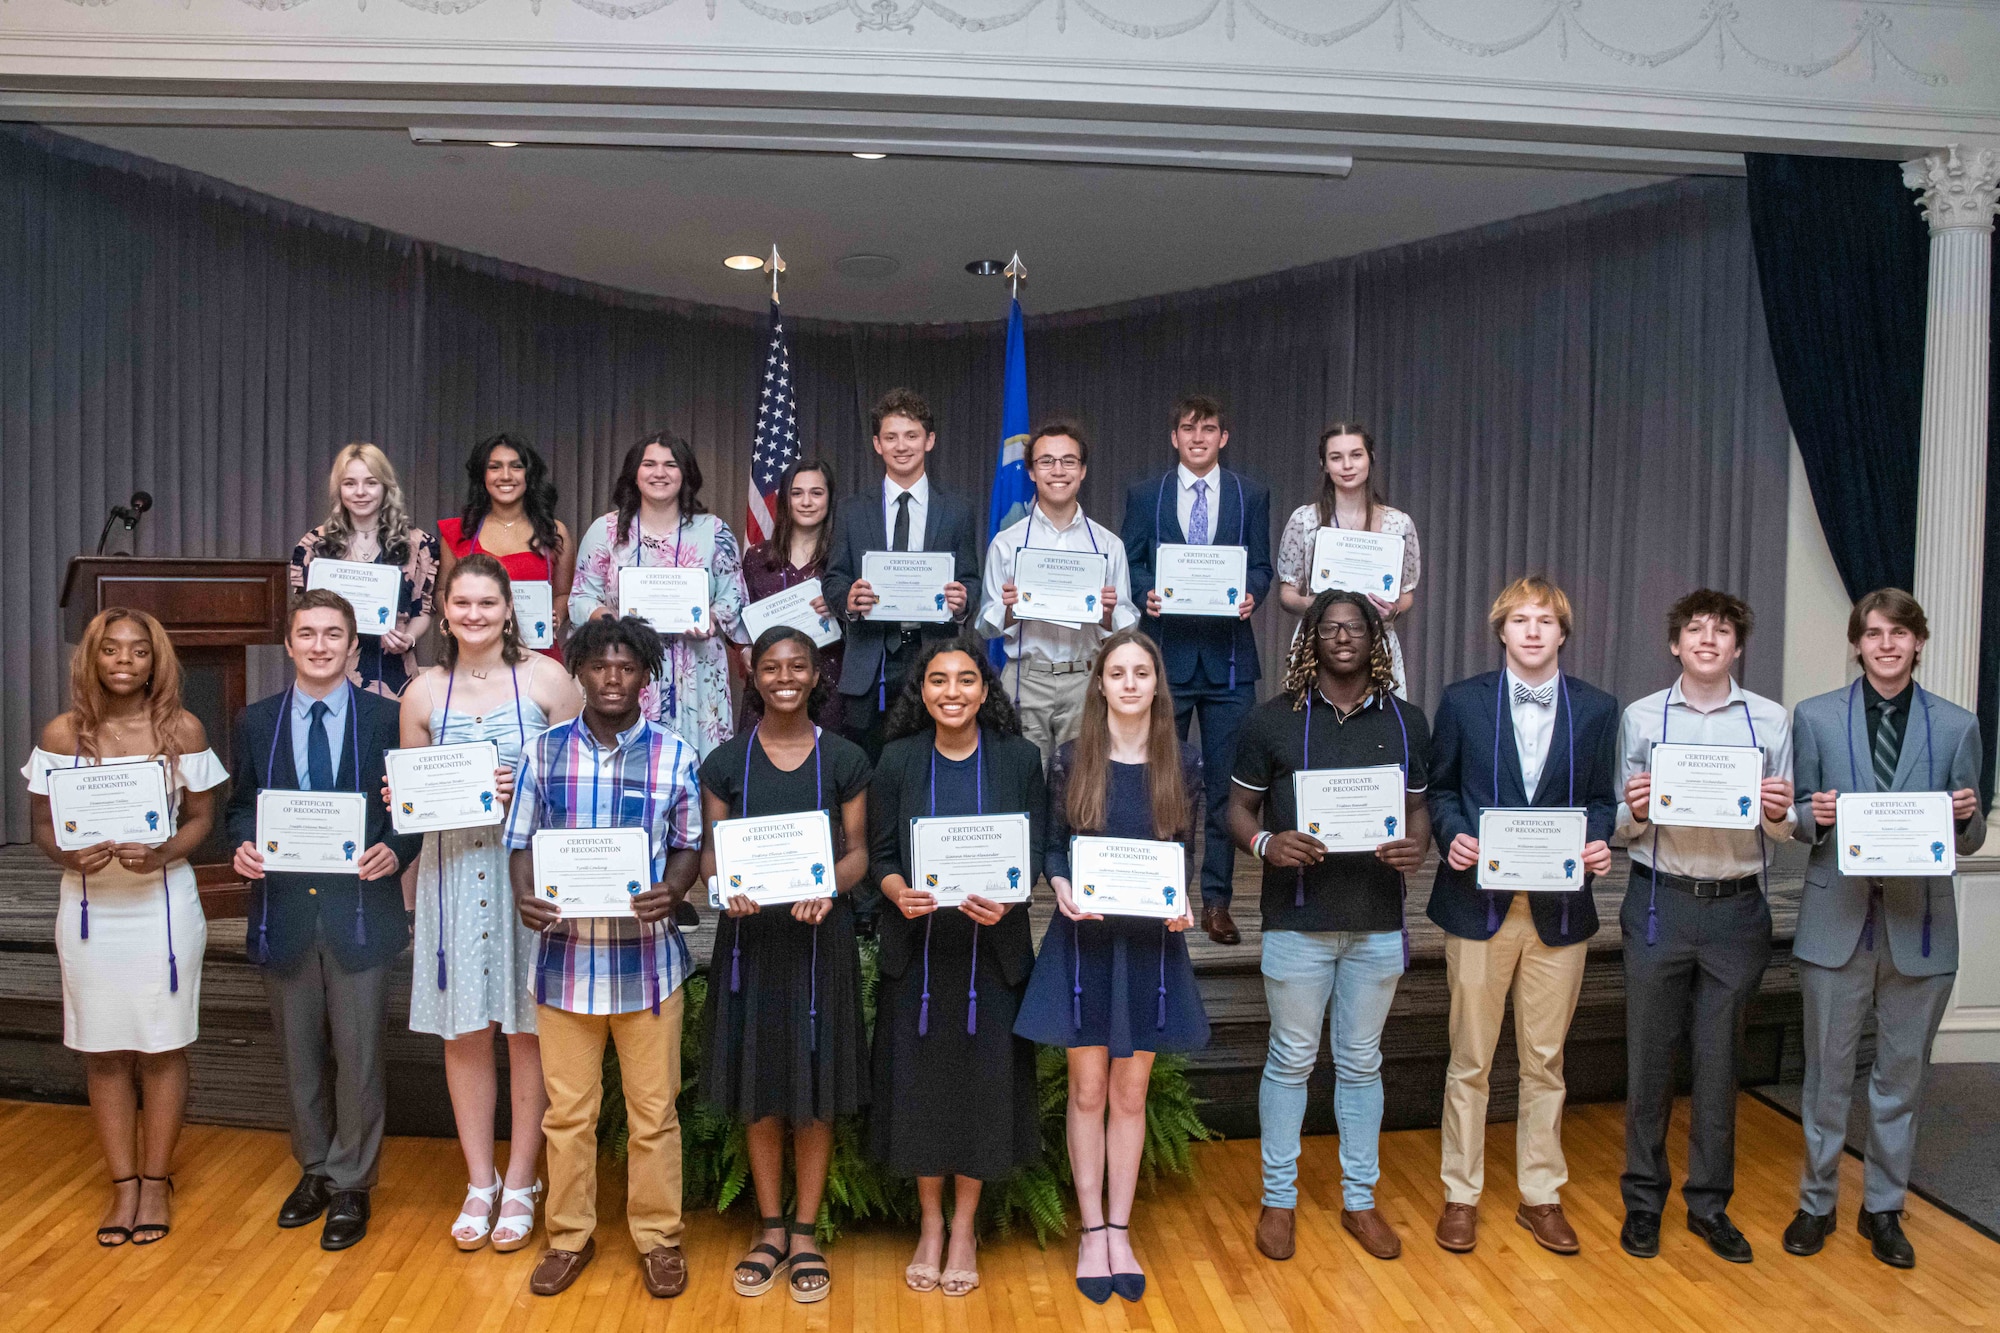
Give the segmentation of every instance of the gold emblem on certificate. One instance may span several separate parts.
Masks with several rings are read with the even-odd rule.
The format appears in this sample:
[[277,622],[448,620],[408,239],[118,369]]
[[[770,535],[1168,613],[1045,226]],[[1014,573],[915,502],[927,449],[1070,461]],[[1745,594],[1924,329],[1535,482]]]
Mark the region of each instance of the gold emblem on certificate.
[[358,874],[358,862],[365,840],[366,798],[355,792],[309,792],[267,789],[257,793],[256,838],[268,873],[311,873]]
[[739,894],[762,906],[830,897],[837,892],[830,820],[824,810],[801,813],[716,821],[712,829],[717,870],[718,892],[723,902]]
[[1163,614],[1238,617],[1247,581],[1247,550],[1243,546],[1162,544],[1156,549],[1155,586],[1161,600]]
[[392,823],[398,833],[417,833],[488,826],[499,823],[506,813],[495,792],[495,775],[498,765],[498,749],[491,741],[393,750],[385,752],[385,765],[391,792]]
[[1837,864],[1841,874],[1861,876],[1950,876],[1956,872],[1956,834],[1951,795],[1946,792],[1892,792],[1888,793],[1841,793],[1836,801]]
[[1028,902],[1036,873],[1029,860],[1029,819],[1024,813],[988,816],[915,818],[912,822],[913,885],[935,895],[939,906],[957,906],[975,894],[995,903]]
[[531,840],[534,892],[544,901],[553,903],[564,918],[626,917],[633,914],[631,900],[651,887],[652,868],[650,840],[646,830],[635,828],[584,828],[536,830]]
[[618,570],[619,616],[639,616],[661,634],[678,634],[707,626],[709,619],[709,574],[706,568],[652,567],[629,567]]
[[1764,757],[1760,748],[1744,746],[1713,746],[1661,743],[1653,747],[1650,769],[1652,778],[1648,820],[1659,825],[1748,830],[1759,826]]
[[1587,812],[1579,808],[1530,808],[1526,809],[1487,809],[1481,813],[1478,832],[1480,850],[1476,881],[1481,889],[1504,891],[1573,891],[1582,889],[1586,878],[1581,856],[1587,836]]
[[1081,836],[1071,840],[1071,871],[1072,897],[1079,909],[1086,913],[1174,919],[1189,912],[1185,878],[1185,847],[1173,842]]
[[1366,852],[1406,835],[1406,782],[1400,765],[1384,765],[1353,768],[1298,770],[1293,775],[1297,829],[1318,839],[1331,852]]
[[48,770],[47,781],[57,847],[70,852],[106,842],[160,845],[173,835],[174,823],[168,797],[165,763],[157,759],[136,759]]

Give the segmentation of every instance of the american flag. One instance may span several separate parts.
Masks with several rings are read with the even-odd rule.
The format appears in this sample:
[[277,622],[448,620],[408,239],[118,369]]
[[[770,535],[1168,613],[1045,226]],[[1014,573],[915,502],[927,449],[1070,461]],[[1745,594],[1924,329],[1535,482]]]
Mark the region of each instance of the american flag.
[[746,518],[746,546],[769,540],[773,532],[779,480],[786,466],[800,458],[795,394],[779,304],[774,296],[770,309],[767,355],[762,366]]

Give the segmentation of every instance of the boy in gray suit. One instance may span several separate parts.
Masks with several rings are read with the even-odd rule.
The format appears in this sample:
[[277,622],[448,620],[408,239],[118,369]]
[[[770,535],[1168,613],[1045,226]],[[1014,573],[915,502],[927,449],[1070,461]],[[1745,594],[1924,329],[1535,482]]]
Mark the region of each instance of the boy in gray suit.
[[1877,1046],[1869,1083],[1870,1119],[1860,1229],[1880,1261],[1902,1269],[1914,1266],[1914,1251],[1900,1227],[1930,1050],[1952,990],[1959,955],[1953,884],[1948,877],[1857,877],[1837,870],[1836,799],[1839,792],[1951,791],[1958,854],[1972,854],[1984,843],[1985,825],[1976,789],[1983,747],[1973,714],[1924,690],[1912,680],[1929,632],[1923,608],[1902,589],[1882,589],[1863,597],[1852,609],[1847,632],[1865,674],[1848,687],[1801,701],[1794,720],[1797,838],[1812,845],[1794,946],[1803,995],[1805,1059],[1802,1117],[1806,1146],[1799,1211],[1783,1236],[1784,1248],[1793,1255],[1817,1254],[1835,1223],[1839,1163],[1845,1141],[1858,1041],[1871,1008],[1877,1020]]

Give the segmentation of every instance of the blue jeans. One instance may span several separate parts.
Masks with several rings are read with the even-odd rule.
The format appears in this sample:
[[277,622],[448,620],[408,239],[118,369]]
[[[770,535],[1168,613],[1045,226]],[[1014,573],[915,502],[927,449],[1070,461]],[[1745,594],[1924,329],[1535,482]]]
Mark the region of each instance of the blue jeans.
[[1379,1173],[1378,1140],[1384,1105],[1381,1071],[1381,1037],[1403,967],[1401,932],[1320,932],[1272,931],[1263,936],[1262,966],[1270,1021],[1269,1045],[1259,1101],[1265,1206],[1296,1208],[1301,1128],[1308,1100],[1308,1082],[1317,1058],[1323,1021],[1331,1003],[1333,1060],[1336,1074],[1335,1104],[1344,1207],[1350,1212],[1371,1209]]
[[1243,681],[1235,687],[1197,683],[1177,684],[1173,687],[1178,735],[1185,742],[1193,719],[1199,715],[1207,808],[1201,890],[1203,907],[1232,905],[1234,846],[1227,825],[1227,812],[1238,732],[1256,700],[1256,682]]

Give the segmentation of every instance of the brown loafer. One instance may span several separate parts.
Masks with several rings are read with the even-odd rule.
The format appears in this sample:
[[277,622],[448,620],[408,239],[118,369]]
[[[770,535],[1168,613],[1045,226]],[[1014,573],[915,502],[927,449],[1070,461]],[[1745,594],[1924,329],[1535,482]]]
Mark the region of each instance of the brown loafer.
[[1564,1255],[1574,1255],[1580,1251],[1579,1240],[1565,1217],[1560,1203],[1533,1206],[1522,1203],[1517,1210],[1516,1220],[1520,1225],[1529,1230],[1538,1244],[1552,1252]]
[[1258,1249],[1265,1257],[1278,1261],[1290,1260],[1296,1252],[1294,1209],[1264,1206],[1256,1229],[1255,1242]]
[[1378,1208],[1371,1208],[1359,1211],[1342,1210],[1342,1226],[1356,1238],[1364,1250],[1377,1259],[1388,1260],[1400,1257],[1401,1241]]
[[658,1246],[640,1256],[640,1268],[643,1284],[654,1298],[670,1298],[678,1296],[685,1290],[688,1279],[688,1268],[683,1250],[677,1246]]
[[595,1249],[594,1238],[590,1238],[579,1252],[550,1248],[544,1252],[531,1275],[529,1286],[532,1293],[541,1296],[555,1296],[568,1289],[594,1259]]
[[1214,943],[1233,946],[1241,943],[1241,935],[1225,905],[1204,906],[1202,917],[1202,927]]
[[1439,1246],[1454,1253],[1469,1253],[1476,1247],[1477,1205],[1447,1202],[1444,1206],[1436,1227],[1436,1240]]

